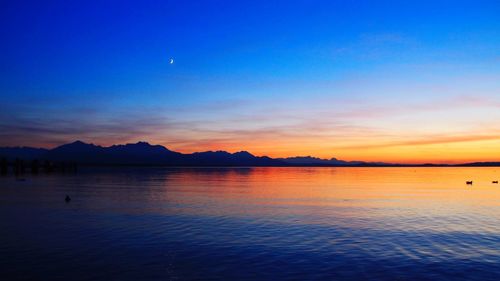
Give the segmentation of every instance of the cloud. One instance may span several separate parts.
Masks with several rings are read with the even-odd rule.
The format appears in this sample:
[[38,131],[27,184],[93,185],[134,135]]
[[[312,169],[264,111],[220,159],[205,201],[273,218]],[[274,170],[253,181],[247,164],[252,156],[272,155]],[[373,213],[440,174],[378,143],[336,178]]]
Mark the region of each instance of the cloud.
[[32,112],[21,114],[2,114],[0,117],[0,141],[1,145],[33,145],[45,147],[49,147],[78,139],[81,139],[104,144],[111,144],[117,142],[122,142],[132,140],[142,136],[147,136],[161,130],[166,130],[171,129],[177,126],[184,126],[188,124],[174,123],[160,115],[155,113],[144,114],[138,111],[134,112],[110,113],[104,111],[86,110],[77,110],[73,111],[69,108],[68,112],[46,112],[42,111],[38,112]]
[[405,116],[402,127],[408,127],[411,122],[421,122],[415,115],[431,116],[451,110],[461,109],[498,108],[500,104],[494,97],[486,98],[481,96],[463,95],[425,102],[398,104],[375,104],[370,101],[343,101],[339,103],[329,99],[308,101],[303,103],[285,100],[271,100],[267,103],[235,99],[218,102],[214,101],[191,106],[132,106],[125,108],[93,107],[39,108],[35,105],[12,106],[0,113],[0,146],[16,146],[20,145],[50,147],[78,139],[103,145],[143,140],[164,145],[171,149],[183,152],[207,150],[247,150],[258,155],[289,156],[310,151],[324,157],[333,157],[338,151],[373,150],[390,147],[412,146],[485,140],[495,140],[499,138],[498,126],[490,125],[493,121],[483,118],[480,129],[474,131],[452,132],[448,134],[436,134],[434,128],[428,130],[425,123],[416,130],[402,130],[393,124],[383,122],[396,120],[398,116]]
[[423,137],[419,137],[415,139],[410,140],[406,140],[394,141],[378,143],[359,145],[349,145],[338,147],[344,149],[369,149],[389,147],[408,146],[432,145],[439,144],[445,144],[467,142],[483,141],[494,140],[500,140],[500,130],[494,134],[487,135],[483,134],[470,135],[468,134],[448,136],[450,135],[432,135]]

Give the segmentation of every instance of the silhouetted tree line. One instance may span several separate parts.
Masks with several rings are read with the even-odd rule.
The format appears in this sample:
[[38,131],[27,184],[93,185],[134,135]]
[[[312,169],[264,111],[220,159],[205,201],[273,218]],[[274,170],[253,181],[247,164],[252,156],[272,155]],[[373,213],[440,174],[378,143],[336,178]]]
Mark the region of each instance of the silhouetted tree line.
[[[15,174],[22,174],[28,172],[35,174],[42,173],[48,173],[61,172],[59,173],[76,172],[77,170],[77,164],[73,162],[72,163],[66,162],[54,162],[46,160],[40,160],[36,159],[31,161],[25,161],[22,159],[17,158],[9,162],[9,160],[5,158],[1,158],[0,163],[0,173],[4,175],[8,174],[10,170]],[[11,167],[11,169],[8,168]]]

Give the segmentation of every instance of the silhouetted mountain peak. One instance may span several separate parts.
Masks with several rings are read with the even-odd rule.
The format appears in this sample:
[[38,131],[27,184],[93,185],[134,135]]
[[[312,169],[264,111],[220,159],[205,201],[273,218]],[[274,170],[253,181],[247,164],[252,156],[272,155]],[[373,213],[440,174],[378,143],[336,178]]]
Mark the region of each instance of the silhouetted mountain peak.
[[99,147],[93,144],[89,144],[79,141],[71,143],[62,145],[48,151],[48,154],[52,156],[56,159],[68,158],[73,157],[77,157],[81,155],[90,155],[94,154],[102,149],[102,147]]
[[141,141],[140,141],[136,143],[131,143],[123,145],[114,145],[110,147],[111,150],[120,151],[131,153],[142,153],[146,154],[163,153],[176,153],[169,150],[165,147],[160,145],[152,145],[147,142]]
[[84,141],[77,140],[77,141],[59,146],[51,150],[51,151],[58,150],[78,149],[80,150],[83,149],[87,149],[100,148],[100,146],[96,146],[96,145],[83,142]]
[[[351,166],[409,166],[402,164],[395,164],[379,162],[345,161],[336,158],[324,159],[311,156],[301,156],[275,159],[265,156],[256,157],[246,150],[233,153],[225,151],[209,151],[184,154],[169,150],[161,145],[152,145],[144,141],[105,147],[77,140],[77,141],[59,146],[50,150],[25,147],[0,147],[0,157],[5,157],[11,159],[19,158],[27,160],[32,159],[37,159],[55,161],[73,162],[92,165],[153,165],[176,166]],[[478,162],[454,165],[450,166],[499,166],[500,162]],[[433,164],[422,164],[417,166],[437,166]]]
[[191,154],[193,155],[198,155],[196,154],[201,155],[232,155],[228,152],[219,150],[217,151],[211,151],[195,152]]
[[284,159],[288,159],[290,160],[294,159],[315,160],[324,160],[316,157],[308,156],[295,156],[293,157],[284,158]]
[[297,156],[295,157],[281,158],[281,160],[291,164],[318,164],[327,162],[329,160],[326,160],[310,156]]
[[252,158],[255,157],[255,156],[247,151],[240,151],[232,154],[235,156],[248,158]]
[[58,147],[98,147],[98,146],[91,143],[87,143],[80,140],[78,140],[71,143],[61,145]]
[[136,143],[118,144],[110,146],[110,148],[127,147],[138,147],[147,148],[152,147],[154,146],[148,143],[149,142],[140,141]]

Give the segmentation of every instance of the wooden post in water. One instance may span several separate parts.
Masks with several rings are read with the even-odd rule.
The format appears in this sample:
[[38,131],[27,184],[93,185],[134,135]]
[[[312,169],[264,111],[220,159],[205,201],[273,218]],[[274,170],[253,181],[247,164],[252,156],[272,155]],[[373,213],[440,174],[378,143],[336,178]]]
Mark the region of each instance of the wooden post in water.
[[21,171],[20,172],[21,168],[20,159],[18,158],[16,158],[14,164],[14,172],[17,176]]
[[49,164],[48,160],[45,160],[44,163],[43,168],[45,173],[49,173]]
[[22,174],[25,173],[25,164],[24,160],[20,159],[20,171]]
[[47,173],[51,173],[53,170],[53,164],[47,160],[45,160],[44,163],[44,172]]
[[39,161],[36,159],[32,161],[31,166],[31,172],[34,174],[38,174],[39,170]]

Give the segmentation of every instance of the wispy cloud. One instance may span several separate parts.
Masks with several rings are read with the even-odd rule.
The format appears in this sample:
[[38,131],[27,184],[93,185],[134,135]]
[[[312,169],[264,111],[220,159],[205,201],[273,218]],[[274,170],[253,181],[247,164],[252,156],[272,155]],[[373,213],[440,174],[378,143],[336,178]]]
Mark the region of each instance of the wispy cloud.
[[[426,102],[388,103],[382,104],[359,100],[345,100],[340,103],[327,99],[301,104],[296,101],[278,100],[263,104],[250,100],[232,99],[221,102],[214,101],[191,106],[146,106],[114,109],[104,107],[38,108],[34,104],[8,108],[0,113],[0,145],[24,145],[50,147],[78,139],[103,145],[144,140],[164,145],[172,149],[184,152],[221,149],[230,151],[247,150],[258,155],[289,156],[300,154],[310,154],[323,157],[333,157],[340,153],[344,155],[356,155],[360,151],[373,151],[390,148],[396,150],[401,147],[470,142],[500,139],[500,129],[492,120],[480,119],[476,129],[463,129],[440,134],[431,126],[423,123],[420,116],[434,116],[456,110],[467,109],[476,111],[485,109],[494,110],[500,108],[500,102],[493,97],[459,95]],[[419,130],[401,130],[406,126],[411,126],[412,122],[419,125]],[[456,123],[464,120],[448,120]],[[399,122],[397,128],[393,122]]]
[[484,134],[468,135],[470,134],[447,136],[449,135],[438,135],[420,136],[415,139],[409,140],[405,140],[393,141],[378,143],[373,143],[358,145],[347,145],[338,147],[344,149],[369,149],[389,147],[408,146],[435,145],[433,144],[445,144],[467,142],[472,142],[494,140],[500,140],[500,130],[494,134]]

